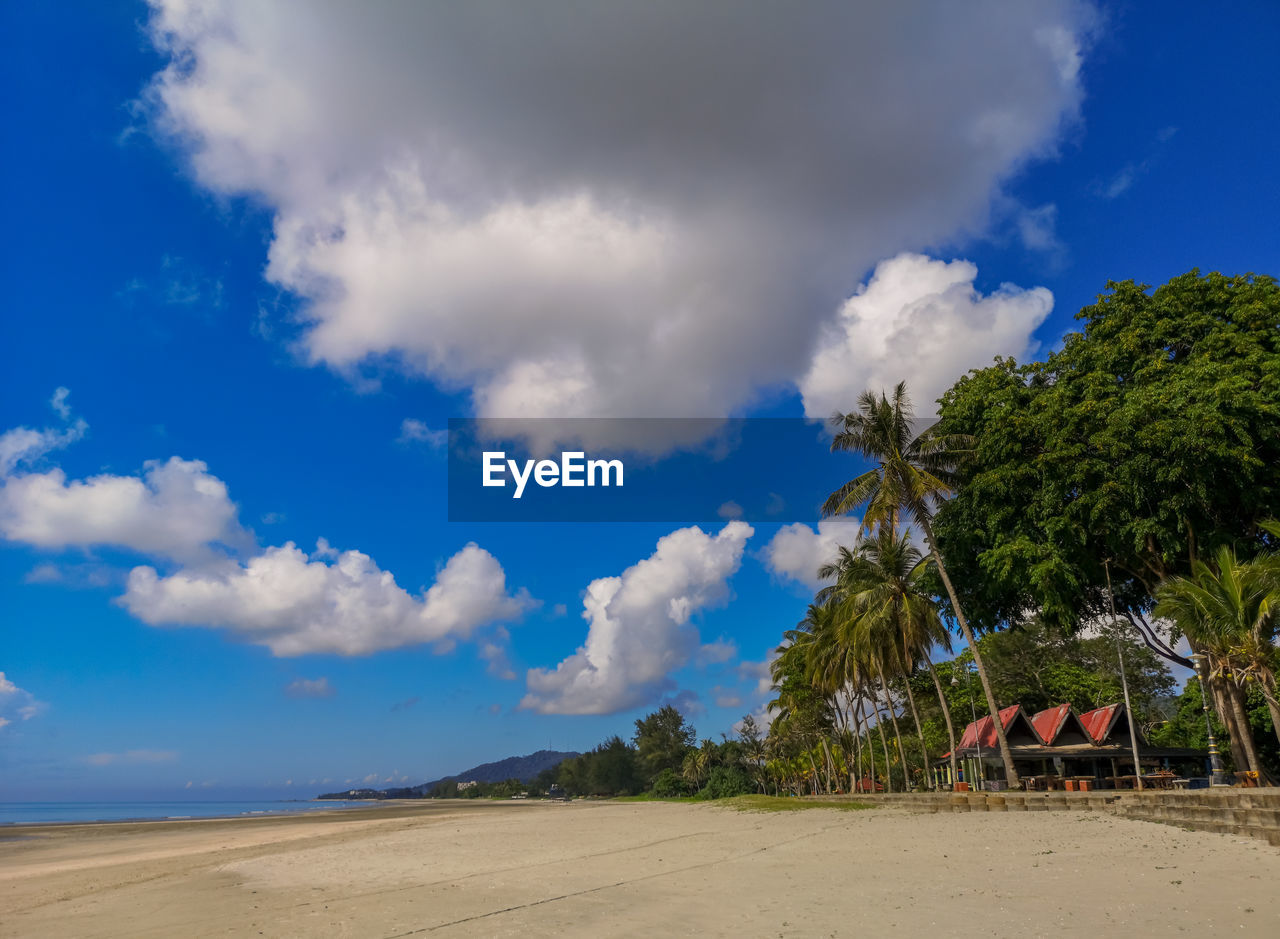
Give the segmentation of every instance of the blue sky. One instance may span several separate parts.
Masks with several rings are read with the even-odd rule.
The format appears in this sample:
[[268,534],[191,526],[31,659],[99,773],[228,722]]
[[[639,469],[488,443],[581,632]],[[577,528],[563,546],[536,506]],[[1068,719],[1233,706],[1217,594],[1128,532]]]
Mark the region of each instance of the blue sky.
[[818,530],[810,507],[791,506],[775,521],[712,524],[448,523],[444,454],[433,435],[452,417],[687,417],[824,415],[866,387],[908,379],[922,407],[966,369],[1051,348],[1110,278],[1160,283],[1193,267],[1235,273],[1280,270],[1275,5],[1106,4],[1063,3],[993,5],[976,21],[938,4],[915,18],[819,6],[781,22],[651,6],[583,16],[545,5],[538,16],[321,4],[303,24],[283,7],[231,2],[182,7],[8,5],[3,11],[7,294],[0,336],[0,630],[0,799],[304,796],[369,780],[412,782],[539,747],[584,750],[664,701],[677,701],[706,737],[761,707],[760,663],[807,604],[809,569],[849,527]]

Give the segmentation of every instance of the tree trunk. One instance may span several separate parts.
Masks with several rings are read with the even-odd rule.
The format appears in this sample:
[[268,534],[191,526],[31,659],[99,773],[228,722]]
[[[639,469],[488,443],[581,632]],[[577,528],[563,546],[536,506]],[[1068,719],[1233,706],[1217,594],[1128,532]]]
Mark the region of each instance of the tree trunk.
[[926,787],[930,789],[936,788],[929,770],[929,759],[918,712],[910,685],[909,675],[904,681],[909,705],[916,727],[917,734],[921,749],[923,763],[922,768]]
[[853,715],[854,736],[852,741],[853,753],[849,765],[851,775],[850,780],[850,792],[858,793],[858,784],[862,777],[862,726],[861,715],[862,707],[861,698],[855,700]]
[[963,613],[958,597],[947,573],[933,534],[932,528],[927,518],[921,517],[921,524],[933,558],[938,568],[939,575],[948,593],[956,619],[973,655],[989,710],[1005,770],[1007,783],[1010,789],[1020,789],[1020,781],[1013,760],[987,673],[979,652],[978,645]]
[[1227,684],[1227,693],[1245,754],[1248,764],[1248,769],[1261,775],[1262,768],[1258,759],[1250,725],[1243,707],[1241,689],[1232,683]]
[[1240,737],[1240,732],[1236,726],[1235,715],[1228,702],[1228,695],[1225,690],[1225,682],[1219,677],[1213,677],[1210,672],[1209,689],[1215,713],[1227,734],[1227,746],[1233,765],[1238,768],[1247,767],[1247,761]]
[[936,690],[946,725],[950,747],[950,765],[951,777],[953,781],[958,778],[957,773],[957,758],[956,754],[957,742],[955,737],[951,714],[941,683],[931,662],[927,661],[928,669]]
[[1272,696],[1266,696],[1266,701],[1273,725],[1273,730],[1279,743],[1280,741],[1280,703]]
[[897,748],[902,762],[904,781],[904,791],[908,791],[910,787],[909,769],[902,740],[893,700],[886,682],[882,678],[881,682],[884,689],[887,707],[889,711]]
[[[874,702],[876,711],[876,727],[881,741],[886,770],[886,779],[885,790],[892,793],[892,778],[889,768],[889,755],[886,737],[883,727],[883,721],[878,702]],[[873,776],[873,792],[874,790],[874,774]]]

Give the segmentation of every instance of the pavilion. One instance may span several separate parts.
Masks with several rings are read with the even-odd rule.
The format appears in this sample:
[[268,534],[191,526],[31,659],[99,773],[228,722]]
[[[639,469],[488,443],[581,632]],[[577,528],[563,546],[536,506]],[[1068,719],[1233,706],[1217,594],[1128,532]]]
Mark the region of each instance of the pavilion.
[[[1028,716],[1020,705],[1012,705],[998,712],[1019,776],[1053,775],[1064,778],[1092,777],[1094,788],[1105,788],[1108,780],[1136,774],[1130,732],[1130,716],[1125,704],[1113,703],[1078,715],[1070,704],[1062,704]],[[933,765],[938,784],[948,789],[956,781],[967,781],[976,788],[998,789],[1004,787],[1004,773],[993,722],[989,714],[967,725],[955,750],[962,780],[951,779],[949,752]],[[1208,752],[1184,748],[1164,748],[1151,746],[1135,725],[1134,730],[1141,770],[1167,769],[1184,764],[1203,764]]]

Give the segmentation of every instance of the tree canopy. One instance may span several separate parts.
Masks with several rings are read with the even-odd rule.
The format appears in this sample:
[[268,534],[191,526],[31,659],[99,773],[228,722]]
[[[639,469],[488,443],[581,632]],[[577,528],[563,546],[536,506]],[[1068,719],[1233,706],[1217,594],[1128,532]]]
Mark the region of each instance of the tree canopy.
[[1177,659],[1145,618],[1157,585],[1172,576],[1189,574],[1193,560],[1225,543],[1245,540],[1251,553],[1271,538],[1259,526],[1280,501],[1280,289],[1273,278],[1249,275],[1233,277],[1191,271],[1154,290],[1132,281],[1108,282],[1107,292],[1077,315],[1084,325],[1043,361],[1020,365],[1008,358],[962,377],[941,399],[939,433],[968,435],[976,441],[971,459],[961,466],[956,496],[941,506],[934,520],[935,533],[973,623],[982,630],[1020,621],[1033,611],[1050,622],[1070,628],[1106,612],[1106,565],[1110,564],[1117,606],[1164,655]]

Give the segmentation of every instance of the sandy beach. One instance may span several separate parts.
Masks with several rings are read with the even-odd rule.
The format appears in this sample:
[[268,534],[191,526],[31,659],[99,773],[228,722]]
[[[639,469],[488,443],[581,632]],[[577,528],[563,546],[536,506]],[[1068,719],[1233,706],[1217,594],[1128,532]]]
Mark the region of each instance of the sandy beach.
[[347,937],[573,935],[853,936],[879,933],[1020,936],[1173,933],[1280,935],[1280,852],[1260,842],[1087,813],[915,815],[896,810],[749,812],[711,805],[644,803],[482,803],[462,801],[396,805],[299,817],[16,828],[0,832],[0,935],[8,937],[343,936]]

